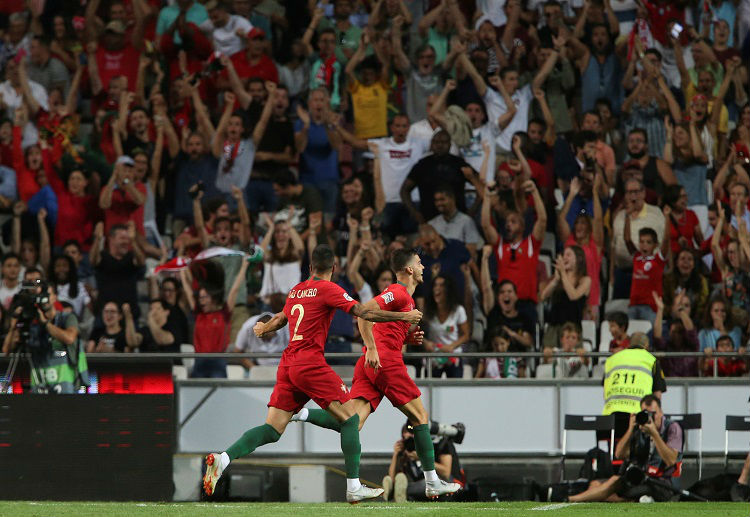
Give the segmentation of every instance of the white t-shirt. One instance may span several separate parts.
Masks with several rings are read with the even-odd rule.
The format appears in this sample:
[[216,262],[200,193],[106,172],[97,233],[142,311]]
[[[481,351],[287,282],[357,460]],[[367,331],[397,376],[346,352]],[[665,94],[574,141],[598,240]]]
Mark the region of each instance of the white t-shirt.
[[0,280],[0,303],[2,303],[4,309],[9,309],[13,298],[21,289],[21,281],[18,282],[15,288],[8,288],[4,281]]
[[[10,81],[6,81],[0,84],[0,95],[6,107],[6,116],[13,120],[15,110],[21,106],[23,101],[23,96],[17,93],[15,89],[11,86]],[[29,84],[32,95],[42,110],[49,111],[48,96],[46,89],[39,83],[29,80]],[[24,126],[22,146],[24,149],[29,146],[37,143],[38,139],[38,132],[36,126],[30,121]]]
[[476,4],[477,6],[477,11],[481,12],[484,16],[488,17],[493,26],[498,27],[505,25],[507,21],[507,18],[504,10],[504,6],[507,0],[477,0]]
[[366,282],[364,282],[361,288],[357,291],[358,297],[359,295],[359,300],[362,304],[366,303],[373,298],[374,298],[374,294],[372,289],[370,285]]
[[285,263],[274,263],[264,262],[264,271],[261,289],[259,294],[262,297],[277,293],[287,293],[297,284],[301,281],[301,263],[298,261]]
[[497,146],[505,152],[510,152],[511,148],[511,142],[513,134],[519,131],[527,131],[528,127],[528,119],[529,109],[533,96],[531,86],[528,84],[518,89],[510,96],[516,107],[516,113],[505,128],[501,130],[497,124],[499,117],[506,113],[507,107],[503,98],[499,93],[492,88],[488,87],[484,96],[484,100],[488,114],[491,123],[497,127],[499,134],[495,141]]
[[[430,145],[430,140],[424,140],[420,137],[407,135],[406,140],[402,143],[396,143],[392,137],[377,138],[373,140],[378,146],[381,170],[381,174],[386,203],[401,203],[400,188],[414,165],[427,153]],[[413,189],[412,194],[412,200],[418,201],[418,189]]]
[[[279,353],[284,351],[288,344],[290,339],[289,326],[287,325],[276,331],[275,335],[271,338],[266,340],[256,337],[253,331],[253,326],[264,316],[274,316],[269,311],[250,318],[243,324],[236,337],[235,346],[237,350],[250,353]],[[259,365],[278,365],[281,359],[267,358],[259,358],[254,360]]]
[[236,15],[230,15],[228,22],[222,27],[216,29],[209,18],[199,25],[201,30],[212,36],[214,50],[219,51],[228,56],[237,53],[245,48],[245,40],[235,33],[239,30],[246,34],[254,27],[246,18]]
[[[438,125],[434,130],[427,119],[423,119],[412,124],[407,135],[407,141],[415,138],[428,142],[428,149],[429,149],[433,136],[443,129]],[[450,154],[457,156],[459,156],[459,149],[452,141],[451,143]]]
[[69,293],[70,289],[70,284],[65,284],[57,285],[57,294],[58,300],[70,303],[73,307],[74,312],[79,318],[82,316],[84,308],[92,301],[83,283],[79,281],[78,284],[78,293],[76,298],[71,298]]
[[[481,168],[484,157],[484,151],[482,146],[482,142],[488,142],[490,149],[490,154],[488,162],[487,178],[486,181],[493,181],[495,177],[495,166],[496,160],[495,141],[499,134],[497,126],[488,122],[478,128],[473,129],[471,141],[468,146],[460,148],[460,156],[474,169],[481,174]],[[473,185],[467,181],[466,186],[467,190],[475,190]]]
[[[459,325],[467,322],[467,315],[463,305],[458,305],[454,311],[442,322],[435,316],[428,320],[427,325],[427,337],[432,341],[445,345],[453,342],[457,340],[459,336]],[[459,347],[454,350],[455,353],[460,353],[463,347]]]

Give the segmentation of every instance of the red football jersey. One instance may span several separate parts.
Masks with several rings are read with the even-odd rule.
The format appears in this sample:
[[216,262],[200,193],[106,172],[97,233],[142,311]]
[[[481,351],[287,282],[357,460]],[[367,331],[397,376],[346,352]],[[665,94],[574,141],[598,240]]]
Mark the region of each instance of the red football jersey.
[[651,291],[655,291],[659,296],[663,296],[663,273],[666,265],[666,261],[659,249],[655,254],[650,256],[646,256],[637,251],[633,259],[633,271],[630,298],[630,305],[648,305],[656,312],[656,305]]
[[504,280],[511,280],[516,287],[518,300],[530,300],[537,303],[537,265],[539,261],[540,242],[531,235],[514,245],[500,237],[495,247],[495,251],[498,267],[498,283]]
[[[403,321],[376,323],[373,328],[373,334],[381,362],[396,353],[398,358],[401,359],[402,348],[409,331],[411,324]],[[415,308],[415,302],[403,284],[396,283],[389,286],[379,295],[374,298],[381,309],[393,312],[409,312]]]
[[283,311],[287,318],[290,331],[290,341],[282,358],[282,365],[295,364],[316,364],[325,361],[323,354],[329,328],[336,309],[348,312],[358,303],[349,296],[345,290],[333,282],[323,280],[309,279],[298,284],[289,291]]

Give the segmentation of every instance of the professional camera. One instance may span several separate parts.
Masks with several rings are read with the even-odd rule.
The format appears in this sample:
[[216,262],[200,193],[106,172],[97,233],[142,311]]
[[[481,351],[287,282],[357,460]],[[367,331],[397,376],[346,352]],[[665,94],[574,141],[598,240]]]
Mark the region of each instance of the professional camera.
[[38,318],[38,311],[46,312],[49,308],[50,302],[47,285],[41,280],[30,282],[23,282],[20,290],[13,300],[11,311],[13,314],[18,308],[22,309],[18,315],[16,327],[19,331],[21,343],[29,346],[33,348],[39,348],[43,343],[39,332],[34,332],[35,328],[33,325],[34,320]]
[[641,426],[646,424],[653,419],[653,413],[645,410],[636,413],[635,420],[637,425]]

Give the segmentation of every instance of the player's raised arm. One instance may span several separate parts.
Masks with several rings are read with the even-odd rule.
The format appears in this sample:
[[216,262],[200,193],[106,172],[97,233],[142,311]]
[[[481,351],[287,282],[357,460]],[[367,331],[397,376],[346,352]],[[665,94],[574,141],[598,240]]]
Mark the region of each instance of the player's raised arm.
[[391,312],[380,309],[375,300],[371,300],[364,304],[357,304],[352,307],[350,312],[356,316],[371,322],[379,322],[404,321],[415,324],[422,320],[422,312],[416,309],[408,312]]
[[266,334],[278,330],[286,325],[288,320],[283,311],[274,315],[271,319],[264,323],[259,321],[254,325],[253,330],[257,337],[262,338]]

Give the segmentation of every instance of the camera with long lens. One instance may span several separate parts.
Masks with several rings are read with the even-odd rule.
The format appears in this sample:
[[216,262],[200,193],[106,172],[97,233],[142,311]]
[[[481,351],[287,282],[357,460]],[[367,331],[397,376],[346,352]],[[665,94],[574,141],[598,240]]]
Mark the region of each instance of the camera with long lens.
[[44,345],[46,340],[41,339],[41,328],[33,323],[38,317],[39,310],[46,312],[49,308],[50,301],[47,286],[43,281],[38,280],[31,282],[23,282],[19,293],[14,297],[12,311],[14,313],[20,308],[20,312],[17,317],[17,321],[16,328],[18,329],[21,343],[36,349]]
[[637,413],[636,412],[635,420],[637,425],[641,426],[647,424],[651,418],[651,413],[645,410],[644,410]]

